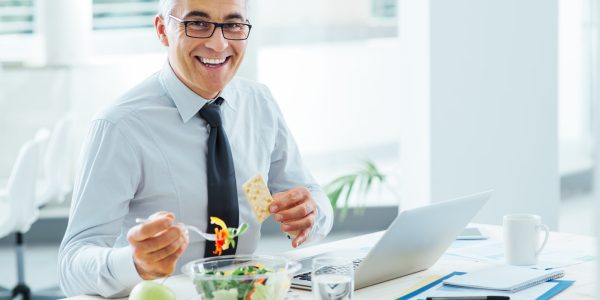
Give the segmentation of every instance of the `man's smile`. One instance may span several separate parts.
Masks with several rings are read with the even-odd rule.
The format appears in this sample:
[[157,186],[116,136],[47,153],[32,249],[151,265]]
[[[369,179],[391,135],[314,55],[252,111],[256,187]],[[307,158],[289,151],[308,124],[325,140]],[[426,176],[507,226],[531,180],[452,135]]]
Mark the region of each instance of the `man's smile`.
[[205,57],[195,56],[196,60],[202,64],[204,66],[210,68],[217,68],[222,66],[226,64],[229,60],[231,56],[223,57],[220,58],[216,57],[211,58],[207,57]]

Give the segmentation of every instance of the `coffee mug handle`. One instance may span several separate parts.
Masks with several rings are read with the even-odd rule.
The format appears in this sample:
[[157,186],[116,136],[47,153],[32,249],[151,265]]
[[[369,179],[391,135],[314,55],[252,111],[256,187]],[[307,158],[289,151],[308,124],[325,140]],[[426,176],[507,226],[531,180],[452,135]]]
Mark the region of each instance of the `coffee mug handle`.
[[544,224],[537,225],[538,228],[545,231],[545,234],[543,242],[539,249],[536,252],[535,256],[538,257],[541,252],[545,246],[547,242],[549,235],[549,230],[548,226]]

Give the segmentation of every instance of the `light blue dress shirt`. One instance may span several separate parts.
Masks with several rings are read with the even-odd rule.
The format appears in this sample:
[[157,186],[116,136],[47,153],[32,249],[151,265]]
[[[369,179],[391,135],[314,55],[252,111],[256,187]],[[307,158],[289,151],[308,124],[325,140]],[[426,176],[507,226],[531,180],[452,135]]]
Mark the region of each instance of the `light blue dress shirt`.
[[[68,226],[59,251],[58,281],[66,295],[97,294],[107,297],[127,295],[133,286],[142,280],[136,271],[126,236],[129,229],[135,225],[135,218],[148,216],[160,210],[174,212],[177,221],[203,228],[207,226],[206,145],[210,126],[196,114],[207,101],[193,92],[178,79],[167,62],[162,70],[149,78],[123,96],[120,100],[98,115],[92,123],[83,150],[81,168],[76,180]],[[286,125],[278,106],[267,88],[263,85],[240,78],[234,78],[219,95],[225,99],[221,107],[224,128],[230,141],[235,168],[238,191],[240,222],[249,223],[249,231],[238,239],[237,254],[248,254],[254,252],[260,239],[260,225],[255,218],[241,187],[242,183],[259,173],[266,179],[271,192],[276,193],[298,186],[307,186],[318,205],[316,222],[307,242],[318,241],[329,233],[333,222],[333,212],[327,197],[303,165],[298,148]],[[186,262],[204,257],[204,241],[191,232],[189,246],[178,262],[177,271]]]

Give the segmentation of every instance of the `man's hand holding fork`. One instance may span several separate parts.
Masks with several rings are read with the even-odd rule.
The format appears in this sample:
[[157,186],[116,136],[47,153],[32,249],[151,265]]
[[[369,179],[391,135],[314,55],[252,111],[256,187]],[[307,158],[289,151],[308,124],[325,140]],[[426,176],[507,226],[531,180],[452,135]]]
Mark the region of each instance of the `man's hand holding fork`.
[[174,272],[177,261],[189,245],[189,239],[187,231],[182,224],[174,224],[175,215],[171,213],[162,211],[152,215],[148,220],[131,228],[128,232],[127,238],[133,250],[133,259],[138,273],[143,279],[148,280],[168,276]]

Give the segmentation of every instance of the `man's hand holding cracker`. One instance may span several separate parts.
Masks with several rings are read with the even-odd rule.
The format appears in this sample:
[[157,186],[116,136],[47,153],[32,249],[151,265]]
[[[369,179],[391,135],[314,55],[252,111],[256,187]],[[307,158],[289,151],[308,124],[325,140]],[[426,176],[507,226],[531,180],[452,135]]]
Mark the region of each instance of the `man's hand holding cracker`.
[[273,195],[273,202],[270,204],[269,211],[274,214],[274,221],[281,223],[281,231],[289,233],[297,233],[292,242],[292,247],[297,247],[303,243],[308,237],[315,222],[317,210],[317,205],[310,192],[306,187],[297,187],[284,192],[277,193]]
[[272,195],[269,190],[264,179],[260,173],[253,177],[243,184],[243,189],[254,213],[260,224],[272,214],[275,221],[281,223],[281,230],[289,235],[295,236],[291,244],[294,248],[306,241],[310,234],[315,223],[317,212],[317,205],[310,192],[306,187],[299,186],[283,192],[276,193]]

